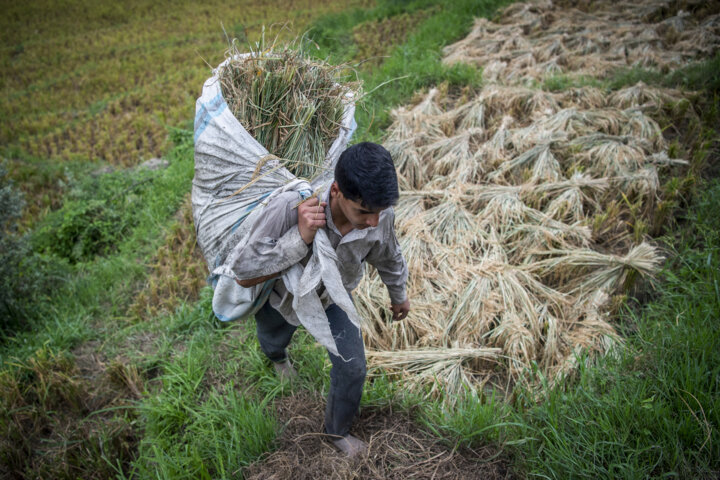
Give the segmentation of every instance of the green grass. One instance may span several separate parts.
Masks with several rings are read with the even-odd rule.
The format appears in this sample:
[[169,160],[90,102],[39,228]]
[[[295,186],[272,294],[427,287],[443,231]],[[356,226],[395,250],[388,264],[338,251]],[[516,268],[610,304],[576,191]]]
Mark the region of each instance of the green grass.
[[152,386],[138,406],[144,433],[131,469],[122,474],[122,478],[237,478],[241,469],[272,448],[274,439],[280,428],[272,412],[272,401],[280,396],[287,395],[299,388],[327,390],[329,364],[324,350],[316,346],[309,335],[302,331],[297,334],[290,351],[301,374],[300,381],[292,384],[279,379],[268,361],[259,350],[252,320],[223,324],[214,318],[210,310],[211,291],[206,288],[202,299],[194,305],[182,306],[171,316],[156,318],[151,326],[145,323],[129,326],[112,337],[120,345],[122,337],[133,338],[148,334],[153,337],[152,354],[137,358],[144,372],[156,371],[160,374],[146,383]]
[[[272,396],[261,398],[236,387],[233,379],[209,381],[213,376],[208,372],[229,358],[215,356],[217,348],[223,341],[223,331],[208,315],[209,302],[205,299],[193,308],[183,308],[163,322],[166,347],[158,349],[165,354],[156,366],[162,373],[157,380],[157,388],[138,406],[144,425],[144,434],[133,468],[127,478],[236,478],[239,470],[270,448],[277,428],[273,415],[268,413],[268,404]],[[171,351],[170,345],[182,345],[182,351]],[[223,352],[232,359],[237,358],[233,352]]]
[[[117,215],[132,215],[134,221],[115,238],[113,249],[100,249],[95,255],[77,257],[75,265],[68,265],[46,281],[52,286],[34,298],[27,299],[29,314],[24,323],[13,332],[5,332],[0,350],[3,402],[6,407],[0,417],[0,425],[8,440],[0,445],[0,456],[10,461],[16,474],[54,478],[73,478],[80,471],[85,478],[108,478],[120,463],[126,468],[136,449],[136,414],[127,405],[128,393],[114,395],[109,372],[97,372],[97,378],[87,383],[75,364],[73,351],[88,341],[105,342],[126,322],[126,312],[142,280],[147,274],[145,266],[138,260],[153,254],[183,197],[193,174],[192,145],[186,141],[190,133],[175,136],[180,145],[167,155],[170,165],[166,170],[152,175],[152,188],[138,190],[131,194],[115,193],[125,199],[132,194],[138,197],[132,210],[123,212],[123,204],[108,203],[107,210]],[[99,192],[94,181],[79,181],[75,186],[79,198]],[[49,236],[58,230],[51,215],[32,234]],[[28,440],[30,446],[21,448],[10,440],[19,436]],[[119,179],[110,176],[99,185],[108,187]],[[59,404],[62,408],[47,408],[47,402],[66,399]],[[47,257],[62,263],[62,257],[51,251]],[[43,442],[49,442],[49,448],[36,448]],[[73,390],[65,393],[64,386],[74,386]]]
[[[109,232],[89,240],[80,235],[64,239],[63,225],[56,222],[57,217],[75,219],[78,223],[84,218],[75,211],[76,203],[71,201],[56,215],[49,216],[34,232],[39,238],[35,240],[42,249],[48,237],[57,244],[62,240],[69,245],[81,241],[96,242],[97,252],[107,254],[99,256],[79,256],[73,271],[55,281],[53,294],[48,293],[47,301],[39,303],[36,316],[39,320],[30,331],[6,339],[7,345],[31,351],[46,342],[63,336],[76,337],[68,333],[75,329],[56,329],[55,323],[75,319],[87,328],[96,321],[110,320],[122,316],[139,281],[146,273],[144,266],[136,261],[157,249],[161,235],[170,225],[170,217],[177,209],[193,176],[192,144],[188,143],[186,135],[184,140],[178,137],[179,146],[168,154],[170,165],[166,170],[149,176],[137,174],[152,180],[152,188],[135,191],[133,174],[126,174],[126,179],[110,176],[98,181],[83,181],[77,184],[77,198],[89,198],[99,189],[120,186],[120,191],[109,190],[124,199],[116,205],[108,197],[104,208],[112,218],[132,217],[132,222],[113,238],[112,250],[106,242]],[[48,250],[61,260],[64,249],[56,245]],[[133,197],[134,209],[124,210],[129,197]],[[73,341],[62,341],[63,348],[71,348]],[[0,351],[0,359],[4,358],[6,350]],[[122,187],[125,181],[130,183],[127,187]],[[84,339],[84,335],[77,335],[79,339]],[[116,226],[107,226],[112,231]]]

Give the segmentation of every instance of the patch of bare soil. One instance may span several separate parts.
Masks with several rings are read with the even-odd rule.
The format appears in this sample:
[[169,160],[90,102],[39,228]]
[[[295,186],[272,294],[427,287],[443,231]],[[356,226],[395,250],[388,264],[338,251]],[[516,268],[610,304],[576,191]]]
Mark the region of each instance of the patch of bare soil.
[[369,446],[367,454],[361,458],[349,459],[335,449],[326,436],[322,434],[325,401],[317,395],[303,392],[278,400],[275,405],[276,415],[285,426],[278,438],[278,449],[244,470],[245,478],[257,480],[306,479],[402,479],[411,478],[434,479],[508,479],[513,477],[509,470],[507,457],[495,446],[488,445],[478,449],[453,449],[419,428],[406,413],[395,412],[387,408],[364,408],[356,419],[351,433],[367,442]]

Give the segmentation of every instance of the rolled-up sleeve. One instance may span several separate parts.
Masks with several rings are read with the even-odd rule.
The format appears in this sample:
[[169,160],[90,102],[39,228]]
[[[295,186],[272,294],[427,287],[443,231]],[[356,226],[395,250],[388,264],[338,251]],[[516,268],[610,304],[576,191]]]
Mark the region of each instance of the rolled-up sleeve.
[[407,298],[406,284],[408,276],[408,268],[397,240],[394,228],[394,213],[391,209],[386,217],[385,233],[384,240],[372,248],[366,258],[367,261],[376,268],[383,282],[387,287],[392,304],[396,305],[405,302]]
[[241,249],[236,262],[230,267],[240,280],[248,280],[281,272],[304,259],[309,252],[309,248],[302,239],[297,224],[297,211],[295,207],[300,200],[298,192],[287,192],[279,195],[266,206],[262,215],[257,221],[246,243]]

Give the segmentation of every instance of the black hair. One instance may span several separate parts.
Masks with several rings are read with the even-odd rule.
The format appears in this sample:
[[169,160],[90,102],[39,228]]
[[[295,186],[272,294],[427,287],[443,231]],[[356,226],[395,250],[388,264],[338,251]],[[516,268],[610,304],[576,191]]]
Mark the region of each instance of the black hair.
[[372,210],[387,208],[397,203],[399,195],[397,176],[391,155],[383,146],[374,143],[364,142],[352,146],[344,151],[340,156],[335,168],[335,179],[342,194],[350,200],[360,202],[363,206]]

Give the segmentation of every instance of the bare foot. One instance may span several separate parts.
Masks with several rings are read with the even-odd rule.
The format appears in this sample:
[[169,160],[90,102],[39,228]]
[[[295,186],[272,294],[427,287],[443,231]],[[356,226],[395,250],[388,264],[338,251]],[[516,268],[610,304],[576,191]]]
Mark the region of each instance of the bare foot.
[[298,375],[292,364],[291,364],[289,360],[286,360],[282,362],[278,362],[274,363],[274,367],[281,379],[287,379],[289,380],[297,377]]
[[343,437],[334,439],[332,444],[342,452],[351,458],[357,457],[363,455],[367,452],[368,446],[365,442],[349,434]]

